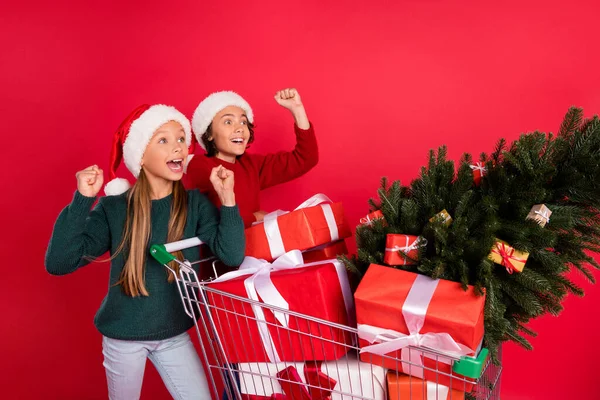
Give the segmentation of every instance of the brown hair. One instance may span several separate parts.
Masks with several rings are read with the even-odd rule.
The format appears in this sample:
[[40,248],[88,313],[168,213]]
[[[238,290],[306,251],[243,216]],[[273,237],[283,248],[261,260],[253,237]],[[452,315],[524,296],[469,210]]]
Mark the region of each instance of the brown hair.
[[[151,211],[150,184],[142,168],[137,180],[127,195],[127,215],[122,240],[116,251],[110,258],[114,259],[120,252],[125,252],[125,263],[119,280],[115,285],[121,285],[125,294],[132,297],[149,295],[145,285],[145,270],[148,247],[151,231]],[[187,217],[187,193],[181,181],[174,181],[173,186],[173,196],[168,227],[167,243],[182,239]],[[170,266],[178,273],[179,265],[173,261]],[[179,260],[183,259],[181,251],[174,254]],[[173,275],[169,273],[168,278],[169,283],[174,281]]]
[[[206,132],[200,137],[207,153],[206,156],[209,157],[213,157],[217,155],[218,151],[217,147],[214,143],[214,140],[209,140],[212,136],[212,121],[207,128]],[[254,124],[248,121],[247,126],[250,134],[248,142],[249,146],[254,140]]]

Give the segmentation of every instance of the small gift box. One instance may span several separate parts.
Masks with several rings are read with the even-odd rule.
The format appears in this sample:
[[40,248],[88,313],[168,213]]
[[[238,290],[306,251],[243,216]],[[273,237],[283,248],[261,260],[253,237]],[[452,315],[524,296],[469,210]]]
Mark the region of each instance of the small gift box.
[[388,389],[388,400],[464,400],[465,396],[464,392],[457,390],[450,389],[449,387],[441,385],[435,382],[427,381],[394,371],[388,371],[386,378]]
[[369,226],[373,225],[374,221],[381,220],[383,221],[383,225],[386,226],[387,224],[385,220],[384,216],[381,210],[377,210],[375,211],[370,213],[366,216],[360,219],[360,225]]
[[289,212],[279,210],[268,214],[264,217],[264,221],[257,223],[246,229],[246,255],[260,259],[271,261],[289,251],[297,249],[301,251],[349,237],[352,234],[344,215],[344,211],[341,203],[332,203],[325,195],[317,194],[304,202],[293,211]]
[[490,259],[495,263],[499,264],[505,267],[507,271],[511,274],[514,272],[522,272],[529,256],[529,253],[516,250],[507,243],[507,242],[497,239],[488,257]]
[[342,240],[320,246],[307,250],[303,252],[303,258],[305,263],[309,263],[337,258],[338,256],[347,254],[348,252],[345,240]]
[[[206,293],[207,301],[228,361],[232,363],[247,362],[269,362],[336,359],[346,354],[353,339],[347,331],[307,318],[312,317],[343,325],[354,326],[354,305],[346,268],[337,259],[305,264],[300,251],[294,250],[270,263],[247,256],[238,270],[227,273],[207,285],[212,290]],[[248,299],[254,302],[238,300],[230,296],[223,296],[220,292]],[[304,318],[283,312],[287,310],[308,316]]]
[[[484,312],[485,296],[479,296],[471,285],[465,292],[460,283],[440,279],[435,280],[425,276],[406,271],[373,264],[368,269],[355,294],[355,301],[362,360],[394,370],[399,369],[404,373],[460,390],[470,391],[473,386],[472,382],[466,383],[464,377],[453,372],[453,361],[464,356],[475,356],[483,340],[484,328]],[[418,348],[434,350],[434,354]]]
[[427,240],[421,237],[411,235],[397,234],[388,234],[386,237],[386,245],[384,259],[384,263],[395,266],[398,265],[415,265],[417,262],[419,254],[419,247],[427,245]]
[[444,209],[429,219],[430,222],[441,221],[444,225],[449,226],[452,222],[452,218],[448,212]]
[[552,211],[544,204],[537,204],[532,207],[526,218],[527,219],[536,221],[539,225],[543,227],[549,222]]
[[481,182],[483,176],[486,174],[487,170],[484,163],[480,161],[470,165],[471,170],[472,168],[473,174],[473,179],[475,186],[479,186]]
[[[339,360],[324,362],[309,361],[302,363],[243,363],[238,365],[240,390],[245,399],[267,399],[278,398],[292,400],[337,400],[353,398],[352,395],[366,399],[385,400],[385,372],[384,368],[359,361],[356,356],[350,353]],[[272,397],[279,394],[280,397]]]

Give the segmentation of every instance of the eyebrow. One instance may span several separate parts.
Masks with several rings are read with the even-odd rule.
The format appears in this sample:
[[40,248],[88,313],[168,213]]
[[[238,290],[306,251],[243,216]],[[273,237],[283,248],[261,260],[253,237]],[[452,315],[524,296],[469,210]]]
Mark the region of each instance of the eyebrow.
[[[153,134],[160,134],[168,132],[168,131],[163,129],[162,130],[158,130]],[[178,129],[177,133],[183,133],[181,132],[185,133],[185,132],[183,128],[179,130]]]
[[[233,114],[226,114],[222,116],[221,119],[228,116],[231,117],[235,117],[235,115]],[[242,117],[247,118],[247,116],[245,113],[241,115]]]

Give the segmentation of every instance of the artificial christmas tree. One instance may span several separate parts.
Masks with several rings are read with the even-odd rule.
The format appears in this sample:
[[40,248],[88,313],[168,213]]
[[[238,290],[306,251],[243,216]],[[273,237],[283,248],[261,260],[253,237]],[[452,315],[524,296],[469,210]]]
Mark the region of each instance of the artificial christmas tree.
[[[420,176],[407,186],[382,179],[377,200],[369,200],[370,212],[380,210],[385,219],[375,219],[356,228],[357,257],[341,257],[349,270],[362,277],[370,264],[385,264],[386,239],[389,234],[420,236],[426,245],[418,246],[418,254],[410,257],[419,261],[413,265],[404,264],[393,267],[437,278],[460,282],[464,288],[472,284],[480,294],[486,293],[485,316],[485,344],[495,357],[500,342],[512,340],[531,350],[531,345],[522,334],[535,335],[526,325],[531,319],[548,313],[556,315],[563,309],[561,303],[568,292],[582,296],[584,292],[565,275],[572,269],[580,270],[592,283],[594,278],[589,268],[600,268],[589,252],[598,252],[600,248],[600,122],[597,116],[585,120],[581,108],[570,108],[557,135],[536,132],[525,134],[509,146],[502,138],[491,155],[481,154],[479,165],[467,154],[462,155],[457,171],[453,161],[447,160],[445,146],[430,152],[428,166],[422,168]],[[510,274],[488,257],[499,237],[515,250],[528,256],[522,272]],[[552,221],[542,224],[528,216],[533,206],[544,204],[552,215]],[[452,218],[450,225],[444,218],[432,218],[444,209]],[[473,165],[478,165],[484,173],[474,182]]]

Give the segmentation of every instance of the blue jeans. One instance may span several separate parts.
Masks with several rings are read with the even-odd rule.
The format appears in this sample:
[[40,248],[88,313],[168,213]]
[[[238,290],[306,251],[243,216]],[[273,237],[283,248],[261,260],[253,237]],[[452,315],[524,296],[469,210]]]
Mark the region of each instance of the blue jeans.
[[110,400],[134,400],[140,398],[143,377],[147,358],[153,363],[171,395],[175,400],[198,399],[210,399],[211,395],[206,377],[201,362],[188,334],[184,333],[172,338],[158,341],[134,341],[120,340],[103,337],[103,350],[104,360],[103,364],[106,370],[109,396]]

